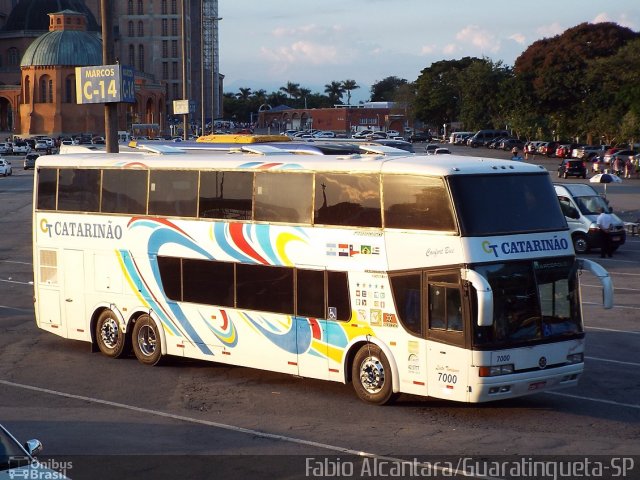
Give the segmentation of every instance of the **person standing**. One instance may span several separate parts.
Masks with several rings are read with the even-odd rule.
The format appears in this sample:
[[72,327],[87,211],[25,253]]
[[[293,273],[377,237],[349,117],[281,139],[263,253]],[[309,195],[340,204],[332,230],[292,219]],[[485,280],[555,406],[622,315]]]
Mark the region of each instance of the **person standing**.
[[613,216],[602,207],[599,208],[600,213],[596,222],[600,230],[601,246],[601,258],[605,258],[605,256],[612,258],[613,248],[611,237],[611,232],[613,224]]

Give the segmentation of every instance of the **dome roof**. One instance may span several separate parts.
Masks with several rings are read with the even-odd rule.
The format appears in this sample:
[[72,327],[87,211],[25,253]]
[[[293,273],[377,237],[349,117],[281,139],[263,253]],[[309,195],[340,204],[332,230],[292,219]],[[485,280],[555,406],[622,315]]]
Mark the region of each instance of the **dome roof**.
[[58,65],[69,66],[102,65],[102,43],[96,34],[83,31],[73,31],[63,30],[61,31],[52,31],[42,35],[33,41],[24,54],[21,61],[21,67],[34,66],[54,66]]
[[86,15],[87,21],[87,30],[99,32],[100,28],[94,16],[91,11],[85,4],[83,0],[20,0],[18,4],[13,8],[2,30],[3,32],[14,31],[48,31],[50,20],[48,14],[65,10],[72,10]]

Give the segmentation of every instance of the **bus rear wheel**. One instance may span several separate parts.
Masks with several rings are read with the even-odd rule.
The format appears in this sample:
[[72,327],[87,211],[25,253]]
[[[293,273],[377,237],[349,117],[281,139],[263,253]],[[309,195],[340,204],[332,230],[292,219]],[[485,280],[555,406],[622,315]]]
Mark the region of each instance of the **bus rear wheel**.
[[392,377],[391,368],[388,360],[380,348],[373,344],[366,344],[359,349],[354,358],[352,369],[352,380],[354,389],[358,397],[365,402],[380,405],[391,403],[395,398],[392,387]]
[[113,311],[109,310],[104,310],[97,319],[95,330],[95,336],[96,342],[101,352],[108,357],[117,358],[122,357],[125,352],[125,343],[126,338],[125,333],[121,331],[118,320]]
[[132,332],[132,338],[133,350],[136,357],[140,362],[146,365],[157,365],[160,361],[162,356],[161,341],[160,333],[153,319],[148,315],[141,315],[135,322]]

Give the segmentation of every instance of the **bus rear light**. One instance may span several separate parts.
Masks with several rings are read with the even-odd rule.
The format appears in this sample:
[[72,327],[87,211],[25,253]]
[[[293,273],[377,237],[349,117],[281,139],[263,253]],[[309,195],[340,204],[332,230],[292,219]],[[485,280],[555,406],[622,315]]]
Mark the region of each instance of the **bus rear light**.
[[514,371],[514,364],[507,364],[505,365],[487,366],[483,367],[479,367],[479,377],[490,377],[504,375],[512,374]]
[[584,361],[584,357],[583,353],[575,353],[577,354],[572,354],[567,356],[567,363],[570,364],[583,363]]

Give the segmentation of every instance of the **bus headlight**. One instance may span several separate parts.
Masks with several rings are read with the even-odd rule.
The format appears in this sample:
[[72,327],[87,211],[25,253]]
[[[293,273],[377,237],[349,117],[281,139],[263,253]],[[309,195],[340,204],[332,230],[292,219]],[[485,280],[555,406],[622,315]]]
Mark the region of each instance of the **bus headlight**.
[[514,371],[514,364],[507,364],[505,365],[487,366],[483,367],[479,367],[479,377],[488,377],[504,375],[512,374]]
[[567,356],[567,363],[570,364],[582,363],[584,361],[584,357],[583,353],[575,353],[577,354],[572,354]]

